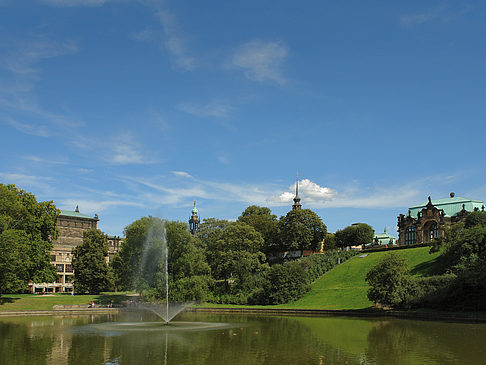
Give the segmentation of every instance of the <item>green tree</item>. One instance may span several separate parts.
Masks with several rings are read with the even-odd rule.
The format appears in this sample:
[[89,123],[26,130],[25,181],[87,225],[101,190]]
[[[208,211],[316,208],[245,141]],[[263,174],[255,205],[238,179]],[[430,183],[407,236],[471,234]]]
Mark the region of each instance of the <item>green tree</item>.
[[264,284],[263,283],[262,300],[263,304],[281,304],[300,299],[310,288],[309,278],[302,263],[297,261],[291,261],[284,264],[278,264],[272,265],[266,274]]
[[335,238],[337,246],[344,248],[353,246],[362,245],[373,242],[374,235],[374,231],[372,227],[367,224],[363,223],[357,223],[359,224],[354,224],[347,227],[342,230],[338,230],[335,234]]
[[93,228],[84,232],[83,237],[83,243],[73,249],[73,258],[72,263],[74,271],[74,287],[76,292],[94,294],[98,294],[102,291],[110,289],[112,285],[112,273],[106,261],[106,257],[108,254],[108,247],[107,236],[99,230]]
[[228,289],[229,287],[229,279],[234,280],[232,287],[235,291],[251,289],[252,277],[267,268],[265,255],[261,251],[264,242],[261,234],[252,227],[242,222],[228,223],[221,233],[217,235],[218,239],[213,241],[208,241],[207,256],[213,277],[217,280],[224,280]]
[[137,280],[140,276],[140,263],[142,259],[142,254],[143,248],[148,236],[150,227],[157,218],[151,217],[143,217],[133,222],[124,229],[125,240],[118,253],[114,258],[111,263],[115,276],[115,284],[118,289],[123,290],[131,290],[135,289]]
[[1,248],[0,253],[0,283],[0,292],[20,292],[26,290],[28,281],[41,282],[53,282],[57,276],[55,267],[50,264],[50,252],[52,248],[52,241],[57,238],[58,232],[56,226],[56,220],[59,212],[52,202],[38,202],[33,194],[18,189],[13,185],[6,185],[0,184],[0,244]]
[[125,228],[126,239],[119,253],[112,261],[117,287],[121,289],[136,289],[142,291],[150,290],[150,295],[155,299],[165,297],[165,247],[168,246],[168,261],[169,283],[171,300],[180,301],[205,300],[212,282],[210,276],[210,268],[206,261],[203,247],[198,238],[191,235],[185,222],[167,221],[152,217],[143,217]]
[[245,209],[245,210],[239,218],[238,216],[238,221],[245,223],[253,227],[258,232],[261,234],[264,240],[264,247],[262,251],[269,252],[278,247],[278,223],[277,216],[272,214],[270,209],[266,207],[261,207],[253,205]]
[[465,224],[465,228],[468,228],[480,225],[481,226],[486,226],[486,212],[484,211],[473,211],[468,214],[466,218]]
[[325,235],[324,244],[324,250],[327,251],[332,250],[337,248],[337,245],[335,235],[334,233],[328,233]]
[[308,209],[303,209],[301,210],[291,210],[286,216],[282,216],[278,224],[278,228],[280,233],[281,244],[280,249],[287,250],[312,250],[316,251],[320,250],[322,242],[327,232],[326,226],[318,216],[312,211]]
[[394,253],[388,253],[384,258],[367,273],[366,280],[370,286],[368,293],[368,298],[375,303],[385,306],[398,307],[406,305],[410,298],[413,287],[413,283],[407,263],[403,257]]

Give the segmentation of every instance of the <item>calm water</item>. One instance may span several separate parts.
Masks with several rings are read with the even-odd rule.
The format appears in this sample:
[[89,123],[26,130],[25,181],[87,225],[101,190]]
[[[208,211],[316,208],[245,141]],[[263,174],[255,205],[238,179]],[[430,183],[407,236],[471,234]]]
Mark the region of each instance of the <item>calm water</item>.
[[486,325],[432,322],[394,319],[365,319],[334,317],[289,317],[245,315],[212,315],[193,313],[183,313],[176,318],[179,324],[165,328],[152,313],[132,313],[116,315],[96,315],[53,317],[0,317],[0,364],[91,364],[232,364],[387,364],[486,364]]

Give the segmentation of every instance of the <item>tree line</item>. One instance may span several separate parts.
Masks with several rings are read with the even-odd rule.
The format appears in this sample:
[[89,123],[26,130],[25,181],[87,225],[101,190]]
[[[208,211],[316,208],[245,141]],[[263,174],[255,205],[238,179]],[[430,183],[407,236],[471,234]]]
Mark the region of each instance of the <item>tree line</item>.
[[[125,242],[109,264],[105,261],[108,254],[107,236],[99,230],[93,229],[85,232],[82,244],[73,249],[74,288],[76,293],[97,293],[114,290],[138,290],[146,299],[161,299],[165,283],[164,244],[168,244],[169,280],[171,301],[197,301],[204,300],[223,303],[277,303],[298,299],[309,289],[310,283],[323,273],[353,254],[345,251],[337,252],[336,248],[371,242],[373,234],[371,227],[363,224],[351,226],[332,234],[327,232],[327,227],[316,213],[309,209],[293,210],[278,219],[268,207],[249,206],[234,222],[212,218],[202,221],[197,236],[192,236],[185,222],[167,221],[152,217],[143,217],[128,225],[124,230]],[[59,211],[52,202],[37,202],[35,196],[11,185],[0,184],[0,293],[24,292],[29,282],[54,282],[57,278],[56,268],[50,262],[52,243],[58,236],[56,221]],[[320,251],[324,242],[326,254],[316,257],[312,256],[293,261],[277,260],[270,263],[268,259],[271,254],[276,252],[301,250]]]

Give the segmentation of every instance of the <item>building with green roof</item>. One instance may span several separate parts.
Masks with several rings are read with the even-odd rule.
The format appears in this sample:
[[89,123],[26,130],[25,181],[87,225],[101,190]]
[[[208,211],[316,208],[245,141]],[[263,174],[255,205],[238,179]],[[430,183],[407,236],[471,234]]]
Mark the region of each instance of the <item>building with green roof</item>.
[[398,244],[403,245],[428,242],[436,238],[443,236],[445,227],[452,225],[458,222],[464,222],[467,215],[473,211],[484,210],[484,202],[462,197],[455,197],[455,193],[451,193],[449,198],[437,199],[432,200],[430,196],[427,202],[410,207],[406,216],[401,213],[398,217],[398,229],[399,235]]

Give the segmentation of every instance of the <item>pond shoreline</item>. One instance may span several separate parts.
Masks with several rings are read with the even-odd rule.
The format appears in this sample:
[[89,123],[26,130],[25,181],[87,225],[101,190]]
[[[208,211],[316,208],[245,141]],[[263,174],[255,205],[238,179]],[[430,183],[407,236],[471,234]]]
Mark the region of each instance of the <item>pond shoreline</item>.
[[[365,317],[371,318],[384,317],[422,320],[433,321],[440,321],[474,323],[486,323],[486,313],[482,312],[461,312],[413,311],[379,310],[336,310],[314,309],[294,309],[272,308],[235,308],[213,307],[189,307],[184,311],[191,312],[211,313],[256,314],[286,316],[332,316]],[[127,309],[125,308],[69,308],[65,305],[64,308],[47,310],[0,311],[0,317],[17,316],[63,315],[88,314],[116,314]]]

